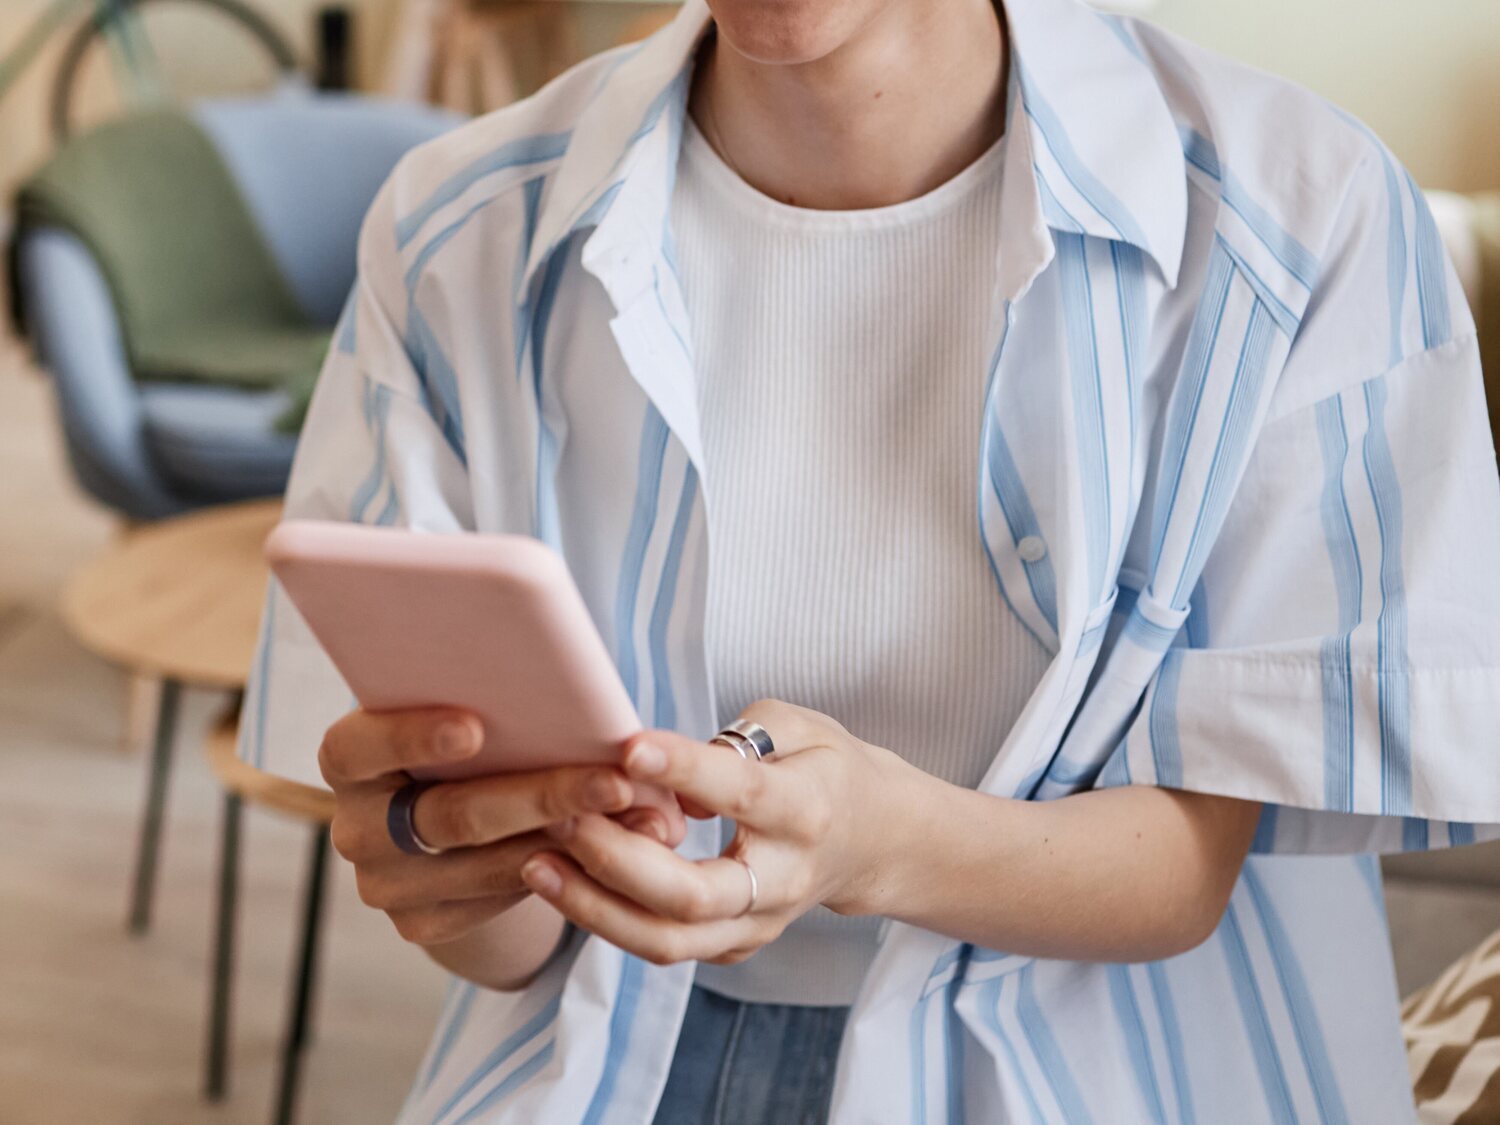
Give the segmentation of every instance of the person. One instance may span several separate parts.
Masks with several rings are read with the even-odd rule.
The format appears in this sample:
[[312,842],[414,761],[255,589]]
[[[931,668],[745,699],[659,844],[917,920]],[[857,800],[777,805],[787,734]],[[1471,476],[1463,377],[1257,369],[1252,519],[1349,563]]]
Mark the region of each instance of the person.
[[[676,22],[641,46],[592,58],[529,99],[424,146],[401,162],[365,222],[357,283],[301,438],[288,515],[536,536],[563,552],[646,724],[616,768],[568,768],[412,789],[405,770],[477,752],[477,721],[461,712],[350,713],[347,693],[274,588],[243,730],[243,753],[262,767],[332,786],[334,847],[353,864],[362,897],[457,978],[401,1118],[405,1122],[1392,1121],[1412,1109],[1375,851],[1468,844],[1499,822],[1500,497],[1471,321],[1420,192],[1364,127],[1293,86],[1215,57],[1160,30],[1063,0],[689,0]],[[626,810],[645,781],[667,785],[692,819],[675,852],[656,813]]]

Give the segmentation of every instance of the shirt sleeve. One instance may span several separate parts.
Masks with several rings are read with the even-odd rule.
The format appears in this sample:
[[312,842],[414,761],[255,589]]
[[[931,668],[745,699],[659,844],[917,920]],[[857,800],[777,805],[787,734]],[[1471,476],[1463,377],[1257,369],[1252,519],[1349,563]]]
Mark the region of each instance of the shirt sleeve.
[[[376,200],[361,234],[357,279],[338,326],[303,428],[286,496],[285,517],[336,520],[452,532],[472,529],[472,504],[462,448],[414,358],[422,349],[408,346],[399,326],[406,319],[405,292],[386,191]],[[268,589],[258,649],[241,713],[240,757],[267,771],[308,784],[322,785],[316,757],[325,729],[355,706],[353,696],[275,580]]]
[[1500,835],[1500,500],[1474,328],[1419,193],[1404,189],[1404,223],[1412,234],[1392,253],[1382,208],[1355,200],[1343,234],[1345,246],[1309,309],[1182,628],[1151,681],[1122,742],[1100,776],[1100,784],[1156,784],[1265,802],[1256,851],[1342,852],[1436,847]]

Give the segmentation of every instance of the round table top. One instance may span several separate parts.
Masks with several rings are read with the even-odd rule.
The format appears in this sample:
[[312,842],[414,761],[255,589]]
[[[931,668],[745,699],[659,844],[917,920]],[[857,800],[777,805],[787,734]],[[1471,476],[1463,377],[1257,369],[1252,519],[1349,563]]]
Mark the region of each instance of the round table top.
[[253,660],[268,576],[261,545],[280,517],[281,502],[272,500],[225,505],[143,526],[129,533],[70,577],[63,594],[61,610],[69,629],[90,650],[136,672],[205,687],[243,689]]

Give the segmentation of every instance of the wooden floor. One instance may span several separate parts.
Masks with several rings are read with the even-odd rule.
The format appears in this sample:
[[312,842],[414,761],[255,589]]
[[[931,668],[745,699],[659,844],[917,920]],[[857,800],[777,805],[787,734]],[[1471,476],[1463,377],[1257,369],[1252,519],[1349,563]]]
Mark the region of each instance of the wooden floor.
[[[190,694],[176,758],[153,929],[141,939],[126,936],[123,922],[146,758],[124,744],[126,680],[71,642],[52,609],[62,577],[112,535],[113,521],[74,492],[62,465],[48,387],[10,351],[0,350],[0,1121],[7,1125],[175,1125],[268,1122],[307,837],[303,826],[251,811],[245,820],[231,1095],[223,1105],[208,1106],[199,1096],[219,810],[218,792],[197,749],[198,735],[224,700],[206,693]],[[368,1125],[392,1120],[422,1053],[444,988],[444,977],[357,900],[346,868],[336,864],[330,897],[319,1004],[301,1104],[303,1125]]]

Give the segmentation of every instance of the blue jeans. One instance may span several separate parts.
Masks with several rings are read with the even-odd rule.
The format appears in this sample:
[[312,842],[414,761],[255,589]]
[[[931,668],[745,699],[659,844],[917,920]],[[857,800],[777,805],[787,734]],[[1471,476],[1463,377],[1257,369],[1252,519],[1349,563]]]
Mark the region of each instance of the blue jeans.
[[843,1007],[815,1007],[743,1003],[695,986],[654,1125],[822,1125],[827,1119],[839,1046],[849,1011]]

